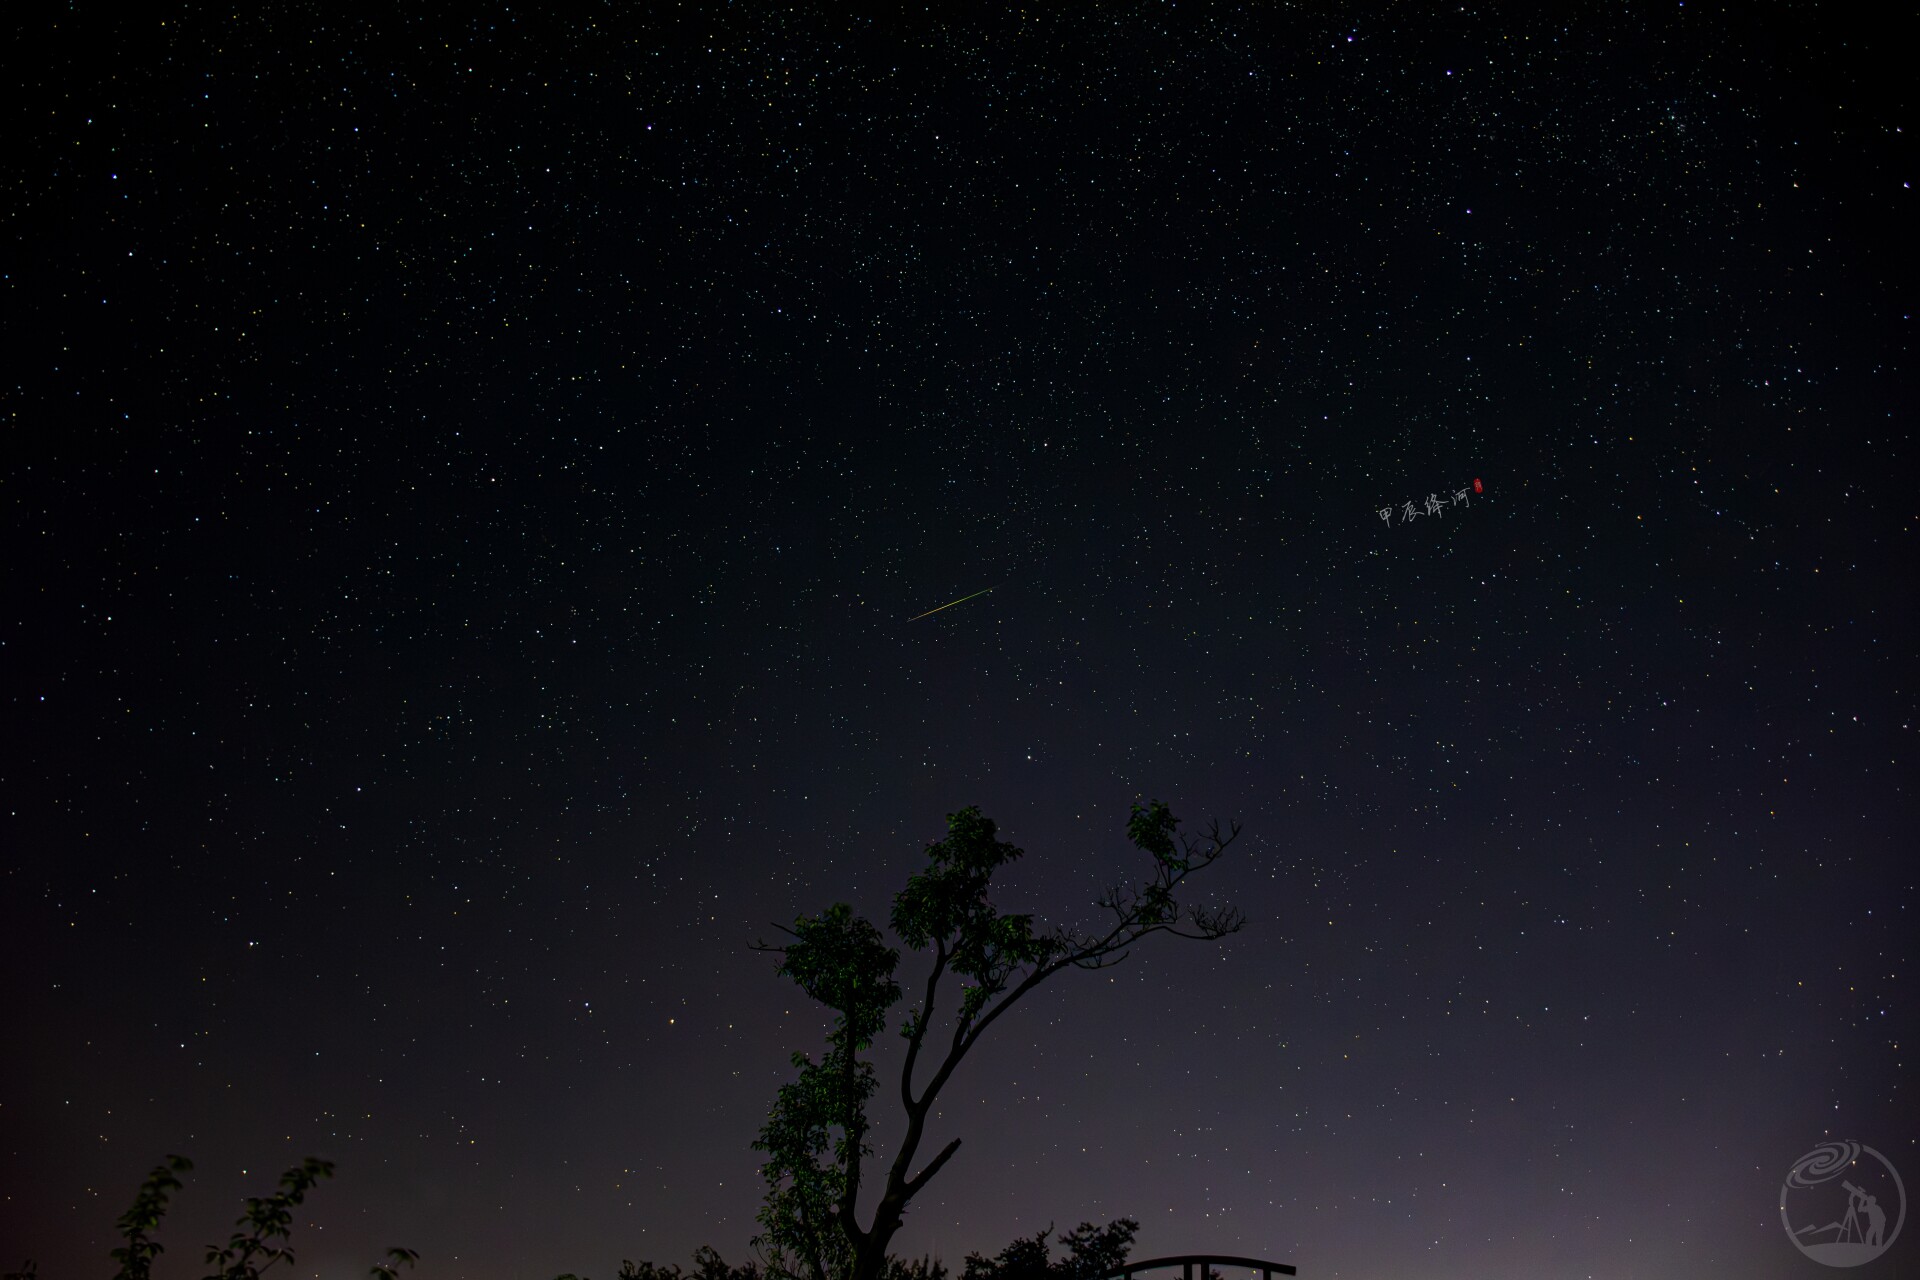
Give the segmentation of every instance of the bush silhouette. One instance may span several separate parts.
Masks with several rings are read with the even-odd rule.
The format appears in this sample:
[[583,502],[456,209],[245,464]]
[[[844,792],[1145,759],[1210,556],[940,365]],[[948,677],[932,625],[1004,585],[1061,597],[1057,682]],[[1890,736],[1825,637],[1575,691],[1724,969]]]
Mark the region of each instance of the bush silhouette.
[[[255,1280],[276,1262],[296,1260],[289,1244],[293,1208],[301,1204],[307,1192],[321,1179],[332,1177],[333,1163],[310,1157],[281,1176],[280,1189],[270,1196],[246,1198],[246,1209],[226,1246],[207,1245],[205,1262],[219,1267],[204,1280]],[[150,1172],[129,1209],[115,1225],[125,1244],[110,1251],[110,1257],[120,1264],[114,1280],[150,1280],[152,1262],[165,1248],[153,1237],[167,1211],[172,1193],[184,1186],[177,1175],[192,1170],[192,1161],[181,1155],[170,1155]],[[388,1250],[387,1261],[369,1268],[372,1280],[397,1280],[397,1269],[417,1263],[418,1253],[396,1246]],[[28,1258],[20,1271],[7,1273],[3,1280],[37,1280],[37,1266]]]

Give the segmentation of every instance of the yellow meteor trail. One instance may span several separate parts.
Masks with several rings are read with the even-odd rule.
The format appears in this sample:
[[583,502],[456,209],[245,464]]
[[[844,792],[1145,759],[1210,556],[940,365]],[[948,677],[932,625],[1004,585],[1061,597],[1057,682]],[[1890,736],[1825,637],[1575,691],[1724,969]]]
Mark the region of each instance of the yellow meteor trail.
[[997,588],[988,588],[981,591],[960,599],[908,619],[908,621],[917,620],[977,597],[978,595],[985,594]]

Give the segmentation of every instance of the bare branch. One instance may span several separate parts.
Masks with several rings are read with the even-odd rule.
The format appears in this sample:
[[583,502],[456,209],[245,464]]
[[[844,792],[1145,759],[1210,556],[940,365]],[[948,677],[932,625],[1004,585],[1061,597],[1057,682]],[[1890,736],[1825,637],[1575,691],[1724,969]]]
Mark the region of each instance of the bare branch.
[[919,1174],[907,1181],[904,1185],[905,1198],[909,1199],[921,1189],[953,1155],[961,1145],[961,1139],[955,1138],[950,1141]]
[[[761,941],[757,940],[748,946],[750,950],[769,953],[786,954],[787,947],[782,946],[771,946]],[[771,927],[780,931],[797,940],[801,937],[796,931],[773,921]]]
[[947,963],[948,955],[944,937],[935,937],[936,959],[929,976],[921,1008],[914,1022],[914,1031],[910,1038],[901,1076],[901,1094],[904,1106],[911,1112],[917,1104],[912,1096],[911,1081],[919,1053],[934,1010],[937,985]]
[[[1048,977],[1075,962],[1071,955],[1065,955],[1036,968],[1009,993],[992,1006],[973,1026],[962,1046],[956,1034],[957,1055],[950,1054],[950,1061],[943,1066],[939,1079],[942,1083],[959,1061],[984,1032],[1006,1009]],[[930,1097],[934,1091],[931,1087],[924,1096]]]

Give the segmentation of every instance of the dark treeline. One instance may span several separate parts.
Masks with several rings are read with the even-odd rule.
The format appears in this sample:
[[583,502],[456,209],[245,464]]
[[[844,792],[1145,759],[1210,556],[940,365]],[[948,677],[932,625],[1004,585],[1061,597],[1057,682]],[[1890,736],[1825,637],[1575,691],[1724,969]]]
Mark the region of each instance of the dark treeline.
[[[992,1258],[969,1252],[960,1280],[1099,1280],[1124,1265],[1139,1224],[1124,1218],[1099,1229],[1085,1222],[1061,1238],[1067,1254],[1054,1260],[1047,1245],[1052,1226],[1031,1237],[1018,1239]],[[332,1163],[311,1157],[283,1175],[277,1193],[251,1198],[227,1245],[207,1245],[206,1262],[216,1268],[205,1280],[259,1280],[260,1274],[277,1263],[296,1261],[290,1242],[293,1212],[318,1182],[332,1176]],[[171,1193],[183,1187],[178,1175],[191,1170],[192,1162],[176,1154],[154,1168],[115,1228],[125,1243],[109,1252],[117,1266],[114,1280],[151,1280],[152,1264],[164,1248],[154,1237],[170,1205]],[[696,1249],[692,1269],[625,1260],[614,1280],[787,1280],[780,1273],[753,1262],[731,1267],[711,1245]],[[953,1280],[942,1259],[924,1257],[912,1263],[889,1256],[881,1280]],[[416,1264],[417,1252],[399,1247],[389,1249],[387,1262],[370,1267],[370,1280],[398,1280],[398,1269]],[[0,1280],[38,1280],[36,1264],[30,1259]],[[586,1280],[568,1272],[556,1280]]]
[[[1086,1222],[1060,1238],[1066,1252],[1061,1258],[1051,1258],[1048,1240],[1053,1228],[1014,1241],[991,1259],[976,1252],[967,1254],[960,1280],[1098,1280],[1124,1266],[1139,1224],[1125,1217],[1099,1229]],[[684,1273],[677,1264],[668,1266],[626,1260],[614,1280],[780,1280],[752,1261],[731,1267],[710,1245],[696,1250],[693,1267]],[[882,1280],[953,1280],[943,1260],[925,1257],[911,1263],[889,1256]],[[556,1280],[586,1280],[569,1272]]]

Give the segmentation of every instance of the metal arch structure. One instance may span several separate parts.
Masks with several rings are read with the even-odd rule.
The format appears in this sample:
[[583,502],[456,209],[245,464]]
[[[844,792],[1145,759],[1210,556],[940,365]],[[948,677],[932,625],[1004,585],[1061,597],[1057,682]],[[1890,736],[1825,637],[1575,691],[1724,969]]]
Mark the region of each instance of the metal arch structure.
[[1298,1270],[1292,1265],[1265,1260],[1227,1255],[1194,1254],[1163,1257],[1128,1263],[1105,1274],[1098,1280],[1134,1280],[1136,1273],[1163,1267],[1180,1266],[1184,1269],[1182,1280],[1194,1280],[1195,1264],[1200,1266],[1200,1280],[1215,1280],[1213,1269],[1216,1265],[1259,1270],[1263,1280],[1273,1280],[1274,1276],[1296,1276]]

